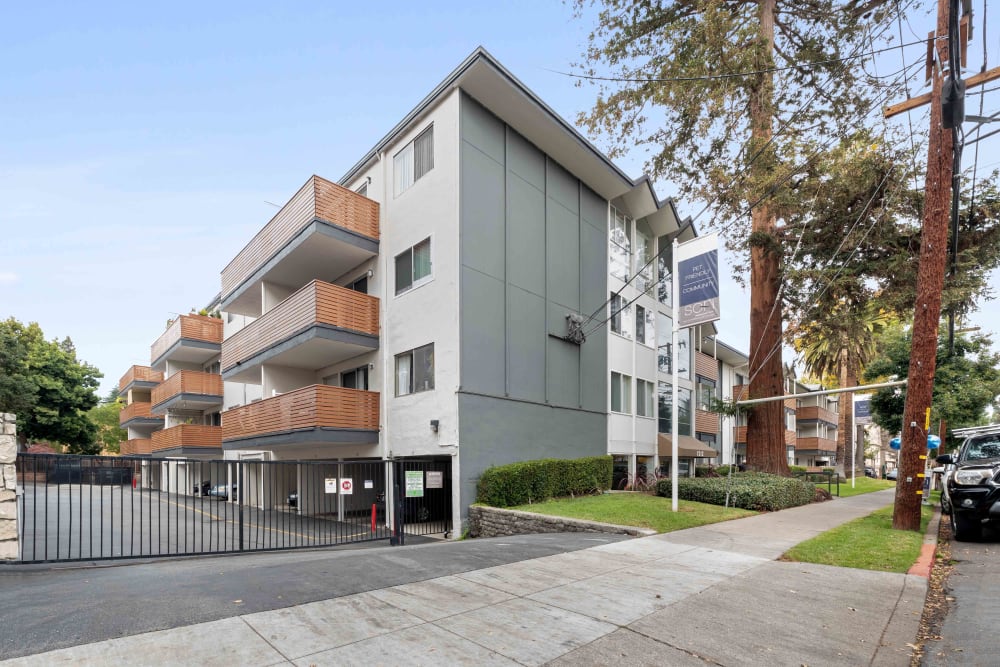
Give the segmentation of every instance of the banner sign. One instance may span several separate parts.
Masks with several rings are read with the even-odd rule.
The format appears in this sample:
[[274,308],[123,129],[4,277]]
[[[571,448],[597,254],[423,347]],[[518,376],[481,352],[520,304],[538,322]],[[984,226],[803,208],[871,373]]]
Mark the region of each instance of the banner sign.
[[424,493],[424,484],[423,471],[419,470],[415,471],[405,471],[405,498],[419,497],[423,497]]
[[870,399],[855,400],[854,407],[855,423],[861,425],[870,424],[872,423],[871,412],[871,404]]
[[718,259],[718,239],[716,234],[711,234],[677,245],[677,273],[676,277],[679,301],[677,328],[682,329],[719,320],[720,316]]

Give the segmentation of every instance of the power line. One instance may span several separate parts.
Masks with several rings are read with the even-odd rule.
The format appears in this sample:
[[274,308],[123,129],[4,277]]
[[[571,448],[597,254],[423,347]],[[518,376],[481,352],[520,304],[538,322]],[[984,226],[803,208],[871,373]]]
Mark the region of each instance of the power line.
[[[795,70],[808,70],[821,65],[842,63],[859,58],[878,54],[919,44],[924,44],[926,40],[920,40],[860,54],[854,54],[844,57],[820,60],[802,65],[794,65],[733,73],[702,75],[698,76],[651,78],[615,77],[579,74],[544,68],[545,71],[571,78],[600,81],[627,83],[656,83],[689,82],[739,78]],[[946,39],[946,37],[936,37],[932,39]]]

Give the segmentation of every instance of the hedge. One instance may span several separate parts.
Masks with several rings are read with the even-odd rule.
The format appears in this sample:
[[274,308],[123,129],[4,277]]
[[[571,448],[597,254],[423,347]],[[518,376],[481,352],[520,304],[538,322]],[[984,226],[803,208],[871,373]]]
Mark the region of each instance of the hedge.
[[482,473],[477,484],[477,502],[496,507],[508,507],[543,501],[555,497],[585,494],[610,489],[612,480],[612,457],[605,455],[571,460],[557,459],[541,459],[491,467]]
[[[807,504],[814,500],[815,487],[812,483],[765,473],[745,472],[732,474],[731,481],[729,477],[709,478],[683,478],[678,481],[678,496],[682,499],[724,506],[728,487],[730,506],[759,511],[774,511]],[[670,480],[661,480],[657,486],[657,495],[670,497],[671,492]]]

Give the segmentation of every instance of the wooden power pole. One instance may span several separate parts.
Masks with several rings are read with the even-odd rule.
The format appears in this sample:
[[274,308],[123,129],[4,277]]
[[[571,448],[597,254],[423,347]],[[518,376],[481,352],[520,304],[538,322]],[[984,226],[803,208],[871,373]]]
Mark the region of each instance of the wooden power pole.
[[[921,507],[931,405],[943,287],[947,259],[953,151],[952,131],[942,126],[942,107],[943,65],[948,59],[950,40],[940,39],[949,33],[949,0],[938,0],[937,30],[935,44],[939,67],[933,67],[930,118],[929,144],[917,287],[907,391],[902,425],[901,462],[894,505],[893,528],[903,530],[919,530],[921,523]],[[949,62],[951,68],[960,68],[960,62]]]
[[[936,51],[938,66],[928,63],[932,78],[932,92],[888,107],[884,114],[887,118],[928,103],[931,107],[928,157],[917,288],[908,384],[902,428],[901,460],[893,518],[893,528],[906,530],[919,530],[930,415],[942,296],[948,248],[949,207],[954,153],[953,131],[943,126],[942,94],[945,61],[958,78],[961,70],[960,54],[965,48],[952,48],[959,39],[958,16],[950,24],[951,12],[958,12],[959,0],[938,0],[937,30],[930,40],[934,47],[928,49],[929,57]],[[971,77],[965,83],[969,89],[1000,78],[1000,68],[994,68]],[[971,21],[962,35],[967,39],[971,32]],[[946,433],[940,433],[943,442]]]

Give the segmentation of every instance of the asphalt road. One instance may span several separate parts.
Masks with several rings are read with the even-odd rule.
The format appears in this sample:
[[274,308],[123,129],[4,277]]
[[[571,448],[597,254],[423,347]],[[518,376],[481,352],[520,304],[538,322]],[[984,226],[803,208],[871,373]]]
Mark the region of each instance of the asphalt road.
[[927,667],[974,666],[996,666],[1000,660],[997,653],[997,632],[1000,619],[1000,530],[994,527],[984,530],[982,538],[977,542],[951,541],[951,551],[955,566],[947,582],[948,594],[954,598],[941,630],[941,641],[927,643],[923,664]]
[[428,543],[409,546],[419,538],[407,537],[407,547],[376,546],[319,550],[262,553],[163,560],[84,568],[70,564],[50,565],[0,565],[0,618],[4,618],[4,632],[0,636],[0,660],[81,644],[275,609],[586,548],[620,540],[625,536],[585,533],[572,533]]

